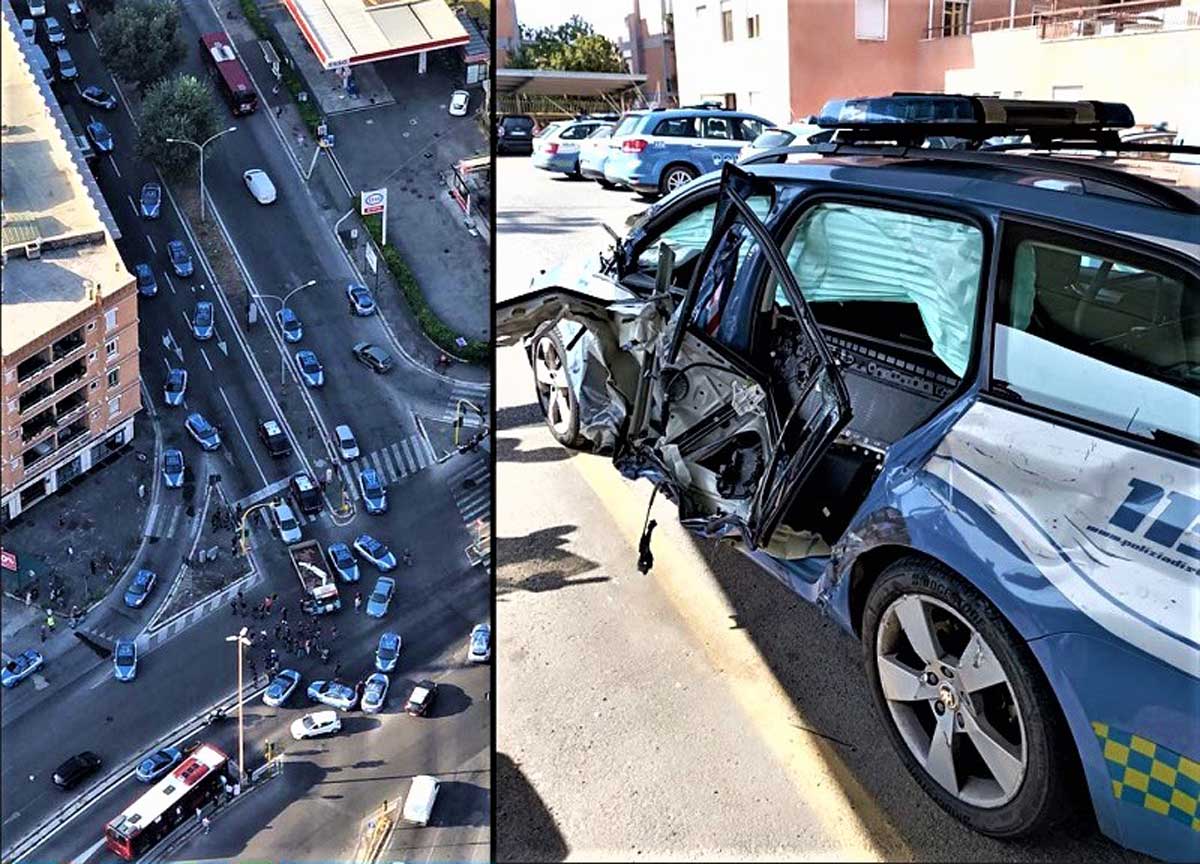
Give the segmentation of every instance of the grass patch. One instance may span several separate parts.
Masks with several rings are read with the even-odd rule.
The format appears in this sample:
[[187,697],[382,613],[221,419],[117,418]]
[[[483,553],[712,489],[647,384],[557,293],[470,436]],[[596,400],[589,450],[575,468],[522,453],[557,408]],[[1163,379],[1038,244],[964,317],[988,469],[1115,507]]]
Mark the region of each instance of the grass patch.
[[[315,137],[317,128],[323,119],[311,93],[306,101],[301,102],[297,96],[302,92],[307,92],[303,82],[298,73],[286,62],[281,59],[280,67],[281,79],[284,85],[292,95],[299,113],[310,133]],[[245,18],[259,38],[270,40],[279,58],[284,58],[286,54],[264,19],[254,0],[239,0]]]
[[459,347],[456,340],[460,335],[442,321],[428,304],[414,275],[398,250],[391,245],[383,246],[381,242],[382,221],[380,215],[376,214],[362,218],[376,245],[380,247],[383,259],[399,286],[424,333],[443,350],[470,363],[486,364],[490,357],[490,345],[486,342],[468,339],[465,347]]

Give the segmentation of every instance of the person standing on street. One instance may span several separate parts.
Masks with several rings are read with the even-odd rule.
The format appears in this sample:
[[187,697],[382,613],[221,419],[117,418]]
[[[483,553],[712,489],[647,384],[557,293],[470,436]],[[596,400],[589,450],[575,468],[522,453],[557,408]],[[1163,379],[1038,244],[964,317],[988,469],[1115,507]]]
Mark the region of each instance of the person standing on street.
[[210,834],[211,823],[209,817],[203,817],[201,823],[203,827],[203,834]]
[[42,643],[45,643],[47,636],[46,625],[42,624],[40,627],[40,639]]
[[334,673],[334,678],[336,679],[340,678],[341,673],[342,669],[342,665],[339,661],[335,666]]
[[50,631],[50,632],[54,632],[56,625],[53,613],[50,609],[47,609],[47,616],[46,625]]
[[354,604],[355,612],[357,613],[360,611],[362,603],[362,596],[361,592],[356,592],[354,600]]

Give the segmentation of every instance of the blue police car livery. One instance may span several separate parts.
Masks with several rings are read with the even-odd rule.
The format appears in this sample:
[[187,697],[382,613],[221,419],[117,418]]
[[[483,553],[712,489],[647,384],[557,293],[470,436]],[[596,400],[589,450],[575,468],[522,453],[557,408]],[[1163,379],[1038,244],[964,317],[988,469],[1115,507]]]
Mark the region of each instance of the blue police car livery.
[[[1171,861],[1200,861],[1200,273],[1200,148],[1121,140],[1133,114],[1121,104],[1041,102],[958,96],[898,95],[829,103],[817,123],[836,134],[828,144],[769,150],[682,187],[649,209],[607,256],[546,273],[497,311],[497,344],[524,344],[550,431],[563,445],[607,452],[626,478],[645,478],[677,504],[682,525],[703,536],[724,538],[860,640],[872,699],[900,759],[924,791],[946,811],[981,833],[1006,838],[1032,834],[1070,815],[1074,791],[1086,789],[1101,832],[1123,845]],[[961,140],[962,148],[930,149],[932,138]]]

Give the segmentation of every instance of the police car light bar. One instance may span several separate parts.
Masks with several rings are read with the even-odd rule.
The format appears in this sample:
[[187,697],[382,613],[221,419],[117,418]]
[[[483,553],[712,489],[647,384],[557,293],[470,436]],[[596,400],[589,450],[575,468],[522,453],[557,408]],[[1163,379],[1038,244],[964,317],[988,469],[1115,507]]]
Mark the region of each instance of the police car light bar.
[[835,140],[898,140],[915,143],[931,136],[959,137],[978,142],[992,137],[1029,135],[1034,142],[1069,139],[1091,139],[1116,135],[1115,130],[1131,128],[1135,123],[1131,110],[1123,103],[1088,101],[1073,102],[1005,99],[994,97],[909,93],[895,93],[891,96],[832,100],[827,102],[817,118],[816,125],[839,130]]

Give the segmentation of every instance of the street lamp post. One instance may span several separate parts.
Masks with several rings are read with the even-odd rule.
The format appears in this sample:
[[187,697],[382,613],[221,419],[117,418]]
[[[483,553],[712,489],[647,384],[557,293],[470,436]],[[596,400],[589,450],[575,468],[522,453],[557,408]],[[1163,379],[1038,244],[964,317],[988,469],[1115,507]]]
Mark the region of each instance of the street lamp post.
[[[273,294],[259,293],[251,293],[251,297],[256,300],[272,299],[281,303],[281,311],[287,308],[287,301],[295,294],[304,289],[312,286],[316,284],[318,280],[310,280],[289,291],[283,298]],[[286,387],[286,351],[281,354],[281,388]]]
[[199,181],[201,216],[201,222],[206,221],[205,212],[204,159],[203,152],[205,147],[214,140],[226,134],[236,131],[237,126],[232,126],[211,136],[200,144],[187,139],[165,138],[166,143],[187,144],[197,148],[199,155]]
[[251,644],[250,640],[246,638],[248,629],[245,625],[237,635],[226,637],[226,642],[237,642],[237,672],[238,694],[237,708],[238,720],[238,753],[239,785],[244,785],[245,779],[244,736],[243,709],[243,671],[242,648]]

